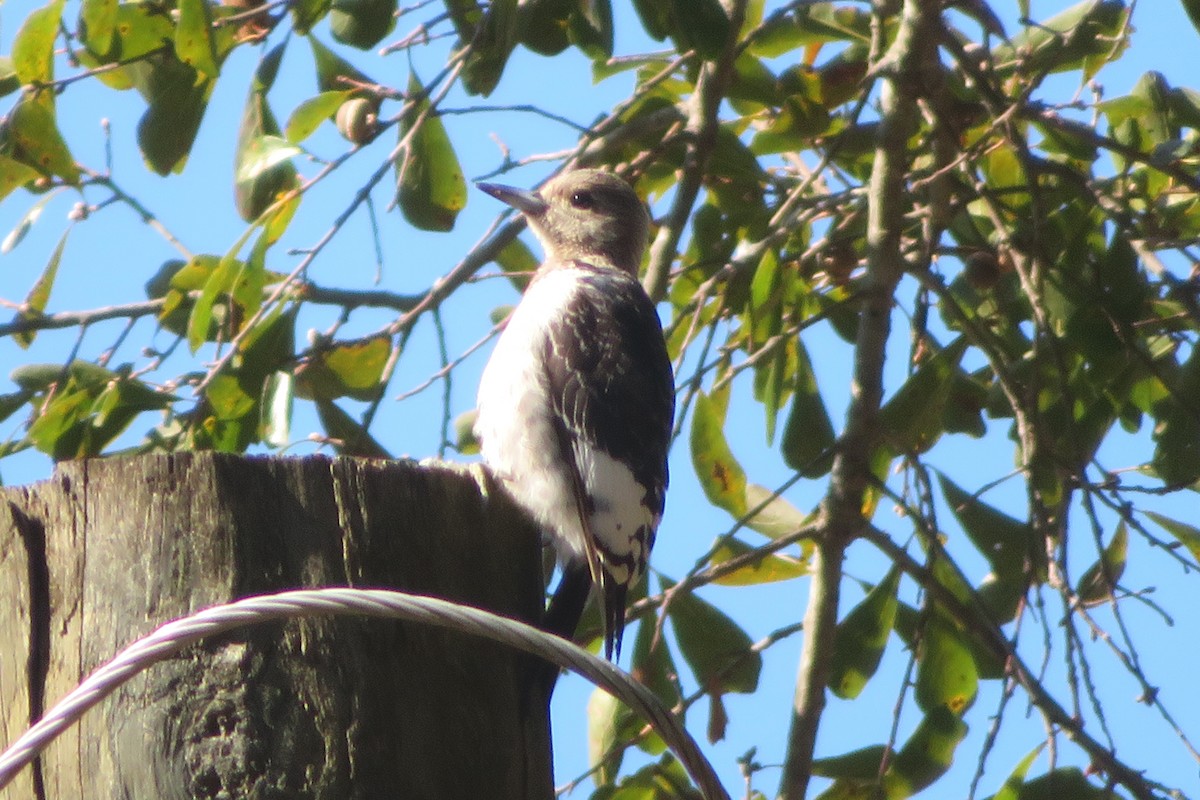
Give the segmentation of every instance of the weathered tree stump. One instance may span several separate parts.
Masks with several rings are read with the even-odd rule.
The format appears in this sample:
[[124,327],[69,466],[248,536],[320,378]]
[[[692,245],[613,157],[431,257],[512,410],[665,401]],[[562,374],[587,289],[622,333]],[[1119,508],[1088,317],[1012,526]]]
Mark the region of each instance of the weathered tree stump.
[[[322,458],[287,459],[181,454],[65,463],[46,483],[0,490],[0,742],[9,743],[49,706],[126,644],[174,617],[236,598],[291,588],[333,586],[392,588],[446,598],[528,621],[538,619],[543,599],[538,535],[499,493],[485,491],[481,472],[447,465]],[[547,698],[529,690],[530,657],[488,641],[413,623],[341,617],[313,618],[256,626],[195,646],[137,676],[71,728],[3,793],[1,798],[231,798],[552,798]]]

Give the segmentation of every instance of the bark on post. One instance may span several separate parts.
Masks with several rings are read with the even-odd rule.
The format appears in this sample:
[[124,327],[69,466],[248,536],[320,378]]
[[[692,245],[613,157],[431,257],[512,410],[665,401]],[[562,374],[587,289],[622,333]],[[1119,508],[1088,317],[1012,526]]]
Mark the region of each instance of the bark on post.
[[[124,645],[173,617],[239,597],[290,588],[328,586],[388,587],[448,598],[528,621],[538,618],[543,600],[538,536],[501,496],[481,484],[482,472],[446,465],[321,458],[287,459],[181,454],[66,463],[46,483],[0,490],[0,742],[10,742],[39,714]],[[497,644],[424,626],[381,620],[321,618],[258,626],[190,649],[132,680],[59,739],[0,796],[4,800],[47,798],[549,798],[553,796],[546,698],[521,690],[531,660]]]

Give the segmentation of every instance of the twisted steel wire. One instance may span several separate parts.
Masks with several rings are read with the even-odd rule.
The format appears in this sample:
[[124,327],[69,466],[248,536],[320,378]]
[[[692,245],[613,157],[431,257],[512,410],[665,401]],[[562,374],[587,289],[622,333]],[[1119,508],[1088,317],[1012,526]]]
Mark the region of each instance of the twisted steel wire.
[[576,673],[618,698],[649,723],[676,755],[707,800],[730,800],[728,795],[692,737],[653,693],[609,662],[591,654],[568,641],[527,624],[479,609],[436,598],[388,590],[328,588],[290,591],[252,597],[209,608],[165,624],[125,648],[81,682],[0,755],[0,790],[4,787],[56,737],[133,675],[203,639],[247,625],[305,616],[336,615],[361,615],[421,622],[490,639],[536,655]]

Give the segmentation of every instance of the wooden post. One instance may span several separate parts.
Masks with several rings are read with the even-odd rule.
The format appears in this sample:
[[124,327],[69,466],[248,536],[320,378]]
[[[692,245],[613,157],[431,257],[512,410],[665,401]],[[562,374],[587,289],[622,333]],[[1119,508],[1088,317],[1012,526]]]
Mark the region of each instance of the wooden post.
[[[78,681],[129,642],[171,618],[235,598],[290,588],[332,586],[394,588],[451,599],[531,622],[543,607],[539,536],[498,492],[488,492],[479,468],[341,458],[251,458],[203,453],[108,459],[61,464],[49,482],[0,490],[0,743],[9,743]],[[531,660],[504,646],[422,625],[374,619],[311,618],[257,626],[190,648],[133,679],[59,739],[3,793],[2,800],[41,798],[232,798],[449,798],[549,799],[553,794],[547,699],[526,689]]]

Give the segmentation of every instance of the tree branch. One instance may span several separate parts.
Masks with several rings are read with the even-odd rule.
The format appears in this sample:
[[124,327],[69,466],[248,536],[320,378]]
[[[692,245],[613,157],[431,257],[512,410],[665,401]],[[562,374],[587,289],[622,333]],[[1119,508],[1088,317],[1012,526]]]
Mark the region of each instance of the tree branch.
[[[917,127],[916,101],[924,84],[922,69],[928,62],[922,51],[936,47],[937,6],[920,0],[905,0],[896,39],[872,70],[882,78],[881,117],[868,196],[867,265],[856,346],[854,380],[845,429],[838,445],[830,486],[822,507],[822,518],[814,554],[814,567],[804,625],[805,639],[798,670],[793,709],[780,792],[782,800],[801,800],[806,796],[818,731],[825,704],[825,693],[838,616],[842,562],[845,550],[864,525],[863,510],[871,478],[871,457],[879,441],[878,414],[883,394],[882,376],[895,288],[903,271],[902,241],[907,203],[905,183],[909,162],[906,143]],[[875,48],[878,53],[886,3],[876,3]]]
[[734,60],[739,50],[737,38],[745,17],[747,0],[735,0],[724,4],[729,14],[730,39],[720,59],[714,62],[704,62],[700,67],[694,90],[690,99],[686,126],[687,146],[680,179],[672,205],[650,248],[648,268],[643,283],[649,296],[657,302],[665,295],[671,265],[676,255],[683,232],[699,194],[709,157],[715,144],[720,125],[719,112]]
[[[114,319],[136,320],[146,316],[158,315],[164,307],[167,298],[157,298],[140,302],[83,310],[40,314],[20,313],[9,323],[0,323],[0,337],[23,333],[90,325],[99,322]],[[402,313],[411,310],[421,301],[423,295],[404,295],[382,290],[355,290],[332,288],[303,282],[292,285],[293,297],[304,302],[341,307],[346,309],[363,308],[381,308],[392,309]],[[195,300],[199,298],[201,291],[189,292],[189,298]]]
[[881,551],[934,597],[937,603],[977,636],[993,657],[1005,664],[1009,672],[1028,694],[1032,703],[1072,741],[1079,745],[1098,767],[1115,781],[1126,788],[1139,800],[1155,800],[1158,796],[1150,782],[1138,771],[1118,759],[1110,749],[1095,739],[1084,729],[1082,721],[1062,707],[1044,687],[1041,680],[1023,661],[1000,629],[980,605],[977,597],[972,595],[969,604],[963,603],[926,568],[915,560],[883,531],[867,526],[862,532],[862,536]]

